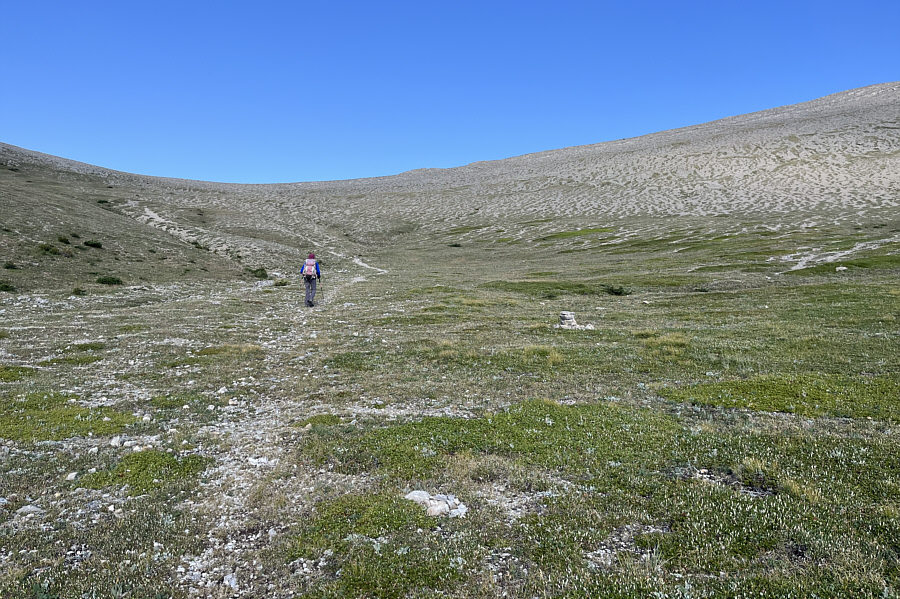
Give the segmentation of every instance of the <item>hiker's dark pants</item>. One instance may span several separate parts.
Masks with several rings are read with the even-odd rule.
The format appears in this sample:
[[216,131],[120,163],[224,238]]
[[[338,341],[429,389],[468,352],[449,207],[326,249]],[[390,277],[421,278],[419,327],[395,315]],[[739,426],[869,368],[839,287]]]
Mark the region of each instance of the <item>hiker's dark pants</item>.
[[317,278],[313,276],[304,276],[305,288],[305,295],[306,305],[308,306],[312,304],[315,298],[317,282]]

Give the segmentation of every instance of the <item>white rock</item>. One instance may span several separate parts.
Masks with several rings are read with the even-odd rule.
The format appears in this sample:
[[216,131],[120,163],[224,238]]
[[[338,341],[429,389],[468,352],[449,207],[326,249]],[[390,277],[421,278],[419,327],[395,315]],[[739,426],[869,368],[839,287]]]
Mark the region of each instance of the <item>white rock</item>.
[[224,576],[223,580],[223,584],[228,586],[237,591],[238,585],[236,575],[232,573]]
[[43,514],[44,510],[34,505],[26,505],[16,510],[16,514],[22,516],[26,516],[34,514]]
[[448,516],[452,518],[457,517],[464,518],[468,510],[467,506],[464,504],[460,504],[457,508],[450,511]]
[[113,447],[120,447],[122,444],[122,440],[120,436],[115,436],[109,441],[109,445]]
[[66,480],[68,481],[72,481],[76,479],[78,475],[78,473],[76,472],[71,472],[66,476]]
[[142,421],[145,422],[149,422],[153,419],[152,418],[149,414],[146,414],[142,417]]
[[835,268],[835,271],[839,272],[848,270],[848,267],[843,266],[839,266]]
[[89,448],[87,452],[89,454],[94,454],[98,453],[99,449],[97,446],[92,446],[94,447]]
[[448,514],[450,510],[448,504],[443,501],[431,501],[430,505],[426,512],[428,516],[439,516],[444,514]]
[[423,506],[423,507],[427,507],[431,498],[430,494],[423,490],[416,490],[409,493],[405,496],[405,499],[413,501]]
[[227,387],[223,386],[217,392],[219,395],[224,394],[228,392],[228,391]]

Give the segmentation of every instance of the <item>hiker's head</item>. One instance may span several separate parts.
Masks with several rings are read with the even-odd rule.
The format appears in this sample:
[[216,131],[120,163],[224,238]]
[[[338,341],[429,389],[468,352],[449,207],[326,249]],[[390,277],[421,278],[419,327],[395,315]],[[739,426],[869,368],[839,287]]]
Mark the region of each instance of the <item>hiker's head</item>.
[[309,253],[308,258],[311,259],[315,259],[315,254],[313,253]]

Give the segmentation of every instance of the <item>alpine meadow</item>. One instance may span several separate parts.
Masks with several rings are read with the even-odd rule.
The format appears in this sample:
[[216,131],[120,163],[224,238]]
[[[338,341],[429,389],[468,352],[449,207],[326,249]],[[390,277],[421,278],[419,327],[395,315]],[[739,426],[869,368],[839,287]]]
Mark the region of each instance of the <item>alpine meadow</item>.
[[[117,172],[0,143],[0,597],[33,599],[246,597],[511,598],[900,597],[900,83],[885,83],[789,106],[635,138],[388,177],[325,182],[243,185],[148,177]],[[306,307],[300,268],[313,251],[323,272],[314,308]]]

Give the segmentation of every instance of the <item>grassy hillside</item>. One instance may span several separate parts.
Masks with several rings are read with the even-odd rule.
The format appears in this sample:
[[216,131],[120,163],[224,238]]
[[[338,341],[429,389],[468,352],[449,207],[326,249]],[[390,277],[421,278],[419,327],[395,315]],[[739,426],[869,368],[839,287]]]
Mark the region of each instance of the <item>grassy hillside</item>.
[[[843,137],[875,151],[852,167],[868,176],[847,181],[833,197],[802,195],[794,206],[779,199],[785,191],[728,186],[712,211],[666,201],[675,189],[630,199],[617,214],[575,180],[518,194],[511,185],[499,196],[478,186],[478,169],[492,169],[494,180],[527,181],[514,174],[534,159],[561,164],[578,154],[586,170],[607,168],[608,146],[380,180],[269,186],[235,186],[143,178],[5,149],[2,258],[22,267],[1,271],[13,290],[0,292],[0,591],[2,597],[811,597],[896,597],[900,591],[900,351],[900,227],[894,171],[873,175],[897,161],[893,109],[860,109],[860,95],[848,91],[843,109],[832,102],[643,139],[642,151],[666,154],[672,136],[722,138],[722,170],[733,138],[759,119],[780,119],[778,137],[820,130],[840,114]],[[309,248],[321,256],[324,275],[317,308],[304,309],[296,265]],[[469,509],[464,518],[431,515],[404,496],[412,490],[455,495]],[[808,180],[839,181],[847,161],[815,158]],[[588,329],[554,327],[565,309]],[[303,221],[302,206],[317,206],[317,221]],[[122,278],[122,286],[96,283],[105,274]],[[555,177],[543,166],[530,180]],[[266,267],[265,281],[246,271]],[[632,180],[617,183],[630,198]],[[672,170],[671,182],[691,178]]]

